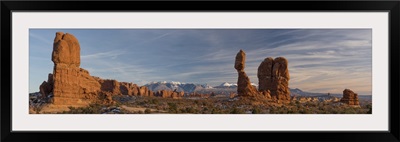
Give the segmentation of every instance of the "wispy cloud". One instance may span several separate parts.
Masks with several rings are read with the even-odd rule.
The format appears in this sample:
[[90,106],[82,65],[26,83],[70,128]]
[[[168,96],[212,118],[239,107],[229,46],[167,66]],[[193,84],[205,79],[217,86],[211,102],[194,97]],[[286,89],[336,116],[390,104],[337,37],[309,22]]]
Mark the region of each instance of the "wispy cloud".
[[102,58],[109,59],[111,59],[109,58],[114,59],[121,55],[125,54],[125,52],[118,50],[110,50],[112,51],[101,52],[85,55],[81,55],[81,59],[86,60],[97,59]]
[[[109,78],[141,84],[148,83],[145,81],[173,81],[201,83],[207,83],[213,85],[218,85],[224,82],[236,83],[237,79],[237,73],[233,66],[236,54],[242,48],[247,54],[245,71],[253,83],[258,83],[257,70],[260,63],[267,57],[284,57],[288,59],[291,78],[289,87],[302,89],[306,91],[339,93],[347,87],[360,93],[371,94],[372,47],[371,40],[371,29],[365,29],[277,29],[273,30],[241,29],[217,29],[199,30],[191,29],[187,30],[179,29],[158,30],[154,29],[142,30],[98,30],[94,36],[92,30],[82,30],[70,31],[70,33],[81,33],[82,40],[80,39],[82,53],[81,58],[82,67],[88,69],[91,74],[105,78]],[[39,30],[34,31],[29,34],[33,39],[43,42],[51,43],[52,39],[43,38]]]
[[37,40],[43,42],[43,43],[52,45],[53,43],[53,39],[49,39],[45,38],[44,37],[34,33],[35,32],[30,32],[29,35],[30,37],[35,38],[30,40]]

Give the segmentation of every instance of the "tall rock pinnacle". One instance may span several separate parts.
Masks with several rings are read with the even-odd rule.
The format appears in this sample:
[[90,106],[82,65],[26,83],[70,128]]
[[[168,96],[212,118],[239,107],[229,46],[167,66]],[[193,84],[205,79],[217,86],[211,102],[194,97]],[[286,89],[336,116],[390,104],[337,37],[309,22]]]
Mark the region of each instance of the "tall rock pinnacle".
[[235,59],[235,63],[234,67],[237,71],[238,73],[238,80],[237,82],[238,86],[237,91],[239,96],[254,96],[258,95],[258,93],[255,87],[252,86],[250,80],[244,70],[245,66],[245,61],[246,55],[244,51],[242,50],[240,50],[237,54]]

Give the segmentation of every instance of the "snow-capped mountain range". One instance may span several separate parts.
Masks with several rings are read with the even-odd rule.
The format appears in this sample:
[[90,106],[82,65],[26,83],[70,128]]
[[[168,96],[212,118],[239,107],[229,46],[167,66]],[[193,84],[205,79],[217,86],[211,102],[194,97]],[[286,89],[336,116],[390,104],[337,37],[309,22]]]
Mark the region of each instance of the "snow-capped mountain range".
[[[170,90],[183,91],[186,93],[194,93],[192,92],[200,93],[209,94],[212,92],[219,94],[223,94],[228,95],[231,93],[236,93],[237,89],[237,84],[235,83],[224,82],[217,86],[211,86],[207,84],[184,83],[180,82],[172,81],[169,82],[165,81],[161,81],[159,82],[152,82],[145,85],[143,86],[147,86],[150,90],[154,91],[163,90]],[[298,88],[293,89],[289,88],[291,92],[291,95],[302,96],[321,96],[328,95],[325,93],[317,93],[305,92]],[[332,94],[330,95],[337,96],[341,96],[341,94]],[[252,83],[253,86],[258,87],[258,85],[254,83]]]
[[189,93],[199,90],[204,89],[208,89],[213,88],[213,87],[207,84],[203,84],[185,83],[177,82],[173,81],[169,82],[165,81],[161,81],[159,82],[152,82],[145,85],[143,86],[147,86],[150,90],[154,91],[163,90],[172,90],[183,91]]
[[[180,82],[172,81],[169,82],[165,81],[162,81],[158,82],[152,82],[145,85],[143,86],[147,86],[150,90],[154,91],[163,90],[172,90],[183,91],[187,93],[198,92],[211,92],[228,91],[233,90],[231,91],[236,91],[237,85],[238,84],[225,82],[217,86],[211,86],[207,84],[184,83]],[[254,83],[251,84],[256,87],[258,86],[258,85]]]

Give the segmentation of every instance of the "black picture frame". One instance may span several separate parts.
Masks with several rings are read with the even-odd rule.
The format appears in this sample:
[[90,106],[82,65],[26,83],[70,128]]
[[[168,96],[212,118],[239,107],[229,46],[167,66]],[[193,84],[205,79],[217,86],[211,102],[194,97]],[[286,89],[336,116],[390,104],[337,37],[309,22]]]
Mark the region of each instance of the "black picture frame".
[[[400,99],[399,98],[399,68],[398,70],[399,57],[398,59],[400,43],[399,30],[400,5],[400,1],[114,1],[5,1],[1,1],[1,96],[1,140],[4,141],[139,141],[244,141],[382,141],[400,141],[399,108]],[[235,132],[227,131],[187,132],[183,131],[175,132],[160,131],[144,132],[89,132],[85,131],[67,132],[13,132],[11,129],[11,96],[13,95],[11,89],[12,75],[11,53],[16,51],[12,51],[11,47],[12,23],[12,18],[11,13],[15,11],[110,11],[205,11],[292,11],[328,11],[385,11],[389,12],[389,84],[389,131],[384,132],[370,131],[340,131],[320,132],[316,131],[310,132],[295,131],[265,132],[255,131],[251,132],[247,131]]]

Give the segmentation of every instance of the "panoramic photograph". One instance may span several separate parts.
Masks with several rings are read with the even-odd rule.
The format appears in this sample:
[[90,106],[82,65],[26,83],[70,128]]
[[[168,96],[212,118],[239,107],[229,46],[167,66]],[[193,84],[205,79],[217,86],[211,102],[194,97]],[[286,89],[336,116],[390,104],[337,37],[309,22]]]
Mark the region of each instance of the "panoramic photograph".
[[29,29],[29,114],[195,114],[297,114],[372,114],[372,29],[358,29]]

